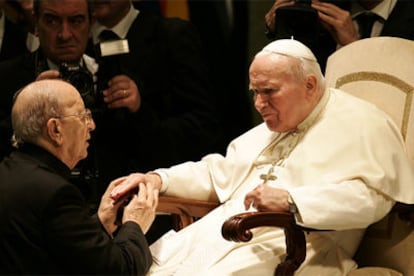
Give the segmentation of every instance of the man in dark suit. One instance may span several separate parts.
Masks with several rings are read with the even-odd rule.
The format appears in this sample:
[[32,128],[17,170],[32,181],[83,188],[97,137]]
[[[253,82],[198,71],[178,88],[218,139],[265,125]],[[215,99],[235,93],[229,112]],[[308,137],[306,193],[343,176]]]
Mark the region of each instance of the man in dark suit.
[[[115,61],[116,77],[107,75],[113,68],[102,66],[97,74],[97,64],[87,56],[82,55],[85,51],[89,36],[89,32],[93,19],[83,3],[87,0],[63,1],[42,0],[35,2],[35,15],[37,32],[40,38],[41,50],[20,61],[11,61],[0,65],[0,79],[3,92],[0,110],[7,116],[13,92],[23,85],[35,79],[38,73],[47,69],[59,69],[57,65],[64,61],[78,64],[92,73],[99,89],[95,91],[82,93],[86,106],[92,109],[97,127],[92,137],[88,158],[80,162],[73,172],[73,176],[92,204],[97,202],[111,180],[137,170],[149,170],[153,168],[173,165],[184,160],[191,160],[213,150],[215,137],[220,133],[216,130],[214,104],[210,100],[207,88],[209,84],[207,80],[199,42],[196,32],[189,24],[176,20],[166,21],[140,14],[128,34],[128,38],[130,53],[122,55]],[[11,134],[9,130],[0,134],[4,136],[0,146],[8,145]],[[64,6],[72,8],[72,15],[66,14],[60,9]],[[4,150],[0,152],[0,159]]]
[[158,192],[151,187],[142,186],[137,194],[130,197],[129,203],[124,206],[122,216],[117,224],[117,215],[120,207],[124,205],[124,200],[116,202],[110,198],[110,193],[117,183],[111,183],[101,201],[97,214],[91,217],[88,206],[78,189],[68,181],[70,170],[74,168],[78,161],[86,157],[91,132],[96,128],[90,112],[86,109],[78,91],[66,81],[58,80],[40,80],[26,86],[17,94],[12,110],[12,121],[14,132],[14,141],[18,149],[0,163],[0,206],[0,217],[2,224],[0,231],[0,274],[12,275],[17,274],[39,275],[43,274],[64,275],[76,274],[81,275],[93,274],[98,275],[144,275],[151,264],[151,256],[144,234],[149,228],[155,216],[155,211],[158,200]]
[[[217,151],[216,142],[221,133],[216,120],[215,103],[210,90],[206,64],[202,52],[202,47],[199,36],[194,26],[189,22],[175,18],[167,19],[135,9],[130,0],[114,0],[106,1],[94,0],[97,23],[92,28],[92,38],[97,48],[112,43],[121,47],[127,43],[128,51],[106,56],[95,56],[100,66],[99,72],[107,76],[109,86],[103,93],[106,106],[111,112],[120,108],[129,110],[123,122],[119,122],[110,129],[108,119],[103,124],[97,123],[96,139],[98,150],[97,161],[101,168],[108,167],[104,173],[111,179],[138,170],[150,170],[160,167],[171,166],[189,160],[196,160],[206,153]],[[109,42],[104,41],[99,36],[103,30],[112,30],[119,39]],[[130,77],[136,82],[133,90],[118,77],[111,78],[116,74]],[[113,159],[108,161],[110,149],[100,150],[114,144]],[[109,135],[116,132],[115,138]]]
[[[367,37],[384,36],[391,36],[414,40],[414,1],[396,0],[328,0],[316,1],[314,0],[310,6],[317,11],[317,15],[323,31],[326,35],[320,37],[314,50],[322,68],[324,68],[328,57],[337,49],[359,39]],[[275,0],[274,4],[265,16],[265,20],[268,31],[268,38],[278,38],[275,32],[275,24],[278,24],[275,17],[275,11],[283,7],[291,7],[296,1]],[[362,34],[362,21],[360,18],[367,14],[373,14],[373,20],[368,28],[367,35]]]
[[[0,80],[1,84],[0,103],[0,161],[13,150],[10,141],[12,132],[10,116],[13,94],[23,86],[35,80],[41,72],[51,69],[59,70],[61,65],[66,64],[71,68],[79,68],[70,71],[62,77],[69,79],[70,74],[72,82],[80,91],[85,102],[93,95],[93,80],[92,75],[97,69],[97,63],[91,58],[84,55],[89,39],[91,24],[93,23],[92,8],[87,0],[67,0],[63,1],[51,0],[34,1],[35,29],[39,39],[40,47],[37,51],[19,56],[14,59],[7,60],[0,63]],[[73,172],[71,181],[81,189],[95,211],[100,198],[95,192],[95,183],[90,183],[83,180],[93,174],[80,174],[79,163]],[[88,108],[93,106],[87,102]]]
[[[59,65],[63,62],[73,64],[77,63],[85,67],[92,68],[96,67],[96,63],[90,58],[86,58],[83,54],[87,46],[92,17],[92,10],[88,8],[87,0],[61,1],[44,0],[46,1],[35,1],[36,32],[39,37],[40,43],[40,49],[33,53],[26,53],[15,58],[4,61],[0,63],[1,98],[0,103],[0,161],[11,152],[12,148],[10,142],[12,131],[10,123],[10,114],[12,103],[13,94],[23,86],[35,80],[42,71],[50,69],[59,69]],[[62,7],[70,7],[70,11],[75,15],[68,16],[68,14],[63,11]],[[77,27],[75,28],[68,21],[77,19]],[[66,25],[66,29],[61,27]]]

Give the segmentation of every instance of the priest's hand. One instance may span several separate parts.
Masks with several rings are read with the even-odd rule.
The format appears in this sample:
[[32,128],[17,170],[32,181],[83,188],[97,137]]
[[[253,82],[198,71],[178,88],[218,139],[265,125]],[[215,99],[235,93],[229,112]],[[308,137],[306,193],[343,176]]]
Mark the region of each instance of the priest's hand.
[[118,211],[121,207],[125,200],[119,200],[115,201],[110,197],[112,190],[120,183],[112,182],[108,187],[101,199],[97,214],[98,218],[108,234],[111,236],[114,233],[118,226],[117,221],[117,217]]
[[149,173],[145,174],[139,173],[134,173],[127,176],[121,177],[111,182],[115,185],[115,188],[111,191],[110,196],[113,200],[117,201],[132,193],[137,192],[140,183],[147,185],[148,183],[152,184],[154,189],[160,190],[162,185],[162,181],[160,176],[155,173]]
[[261,184],[252,191],[247,194],[245,198],[244,204],[247,211],[251,206],[260,211],[289,211],[289,207],[288,200],[289,195],[288,191],[283,189],[273,188],[265,184]]
[[144,184],[140,182],[138,194],[133,194],[129,203],[125,206],[123,215],[122,219],[122,223],[125,223],[129,221],[133,221],[139,225],[144,233],[145,234],[149,229],[155,218],[156,210],[158,203],[158,189],[154,189],[153,185],[150,183]]

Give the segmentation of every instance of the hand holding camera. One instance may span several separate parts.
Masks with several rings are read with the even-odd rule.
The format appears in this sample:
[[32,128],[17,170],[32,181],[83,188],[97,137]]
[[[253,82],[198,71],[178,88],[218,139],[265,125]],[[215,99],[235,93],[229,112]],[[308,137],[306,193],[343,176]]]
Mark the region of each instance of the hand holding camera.
[[316,0],[276,0],[272,7],[266,15],[265,18],[269,31],[273,32],[273,36],[278,39],[283,38],[289,38],[293,37],[311,47],[317,47],[318,39],[324,28],[330,34],[337,44],[344,45],[356,40],[358,36],[354,26],[349,12],[350,4],[350,0],[326,0],[322,1]]
[[334,4],[328,2],[316,1],[312,1],[312,8],[317,10],[320,21],[322,25],[331,35],[337,43],[342,46],[346,45],[354,41],[358,40],[358,33],[355,27],[349,10],[341,8]]
[[55,70],[47,70],[42,72],[37,76],[36,81],[48,79],[55,79],[60,78],[60,74],[59,71]]

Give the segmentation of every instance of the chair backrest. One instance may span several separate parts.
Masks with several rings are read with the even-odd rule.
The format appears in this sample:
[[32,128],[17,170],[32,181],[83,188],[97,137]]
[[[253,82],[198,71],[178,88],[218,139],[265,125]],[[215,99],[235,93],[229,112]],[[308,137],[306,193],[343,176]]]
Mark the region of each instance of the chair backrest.
[[[407,152],[414,165],[414,48],[414,41],[391,37],[376,37],[357,41],[338,50],[329,57],[325,75],[328,86],[338,88],[375,104],[392,118],[400,128],[407,147]],[[414,226],[400,220],[396,215],[392,214],[368,228],[366,234],[357,254],[358,265],[383,266],[398,270],[407,275],[414,275]]]
[[373,103],[390,115],[401,129],[401,131],[405,139],[409,156],[414,164],[414,125],[411,120],[414,120],[414,106],[413,102],[414,86],[414,41],[393,37],[376,37],[372,38],[360,40],[338,50],[328,58],[326,73],[327,86],[339,88],[356,96],[367,100]]

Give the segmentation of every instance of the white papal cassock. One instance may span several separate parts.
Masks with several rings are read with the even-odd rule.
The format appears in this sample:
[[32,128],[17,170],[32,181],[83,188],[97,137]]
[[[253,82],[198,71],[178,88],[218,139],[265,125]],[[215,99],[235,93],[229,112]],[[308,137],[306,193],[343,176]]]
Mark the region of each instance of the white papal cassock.
[[166,195],[205,200],[217,197],[223,204],[205,217],[177,233],[168,233],[151,246],[155,262],[150,271],[149,275],[272,275],[277,263],[285,256],[285,238],[282,230],[275,228],[262,228],[254,230],[254,237],[249,243],[235,243],[224,240],[221,235],[221,224],[229,217],[244,210],[243,202],[245,194],[264,181],[259,176],[266,173],[273,167],[276,179],[267,184],[287,189],[299,209],[298,223],[308,227],[341,230],[333,232],[314,232],[307,235],[307,258],[298,271],[298,275],[344,275],[357,265],[351,260],[362,236],[364,228],[385,216],[395,201],[414,203],[414,170],[406,154],[403,141],[399,130],[388,116],[373,105],[338,90],[328,89],[319,104],[306,120],[299,125],[297,131],[289,133],[278,133],[269,131],[265,124],[261,124],[232,141],[225,157],[218,154],[210,154],[198,162],[189,162],[167,169],[158,170],[163,179]]

